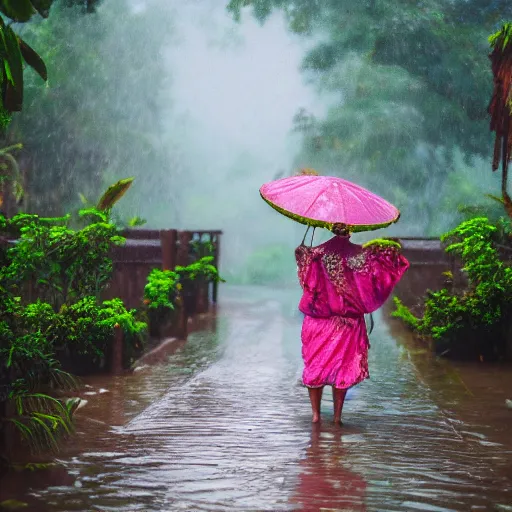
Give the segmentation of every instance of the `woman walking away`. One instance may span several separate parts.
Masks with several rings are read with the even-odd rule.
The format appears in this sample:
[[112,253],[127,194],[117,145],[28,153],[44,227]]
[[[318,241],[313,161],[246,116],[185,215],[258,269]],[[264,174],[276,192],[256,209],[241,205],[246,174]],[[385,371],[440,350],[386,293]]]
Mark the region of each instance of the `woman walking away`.
[[361,246],[350,242],[350,233],[345,224],[334,224],[331,231],[336,235],[325,243],[316,247],[305,246],[303,242],[296,250],[299,281],[304,291],[299,306],[300,311],[305,315],[302,328],[302,356],[304,361],[303,384],[308,387],[314,423],[320,422],[320,408],[323,389],[326,385],[332,386],[334,402],[334,421],[340,424],[344,401],[348,389],[369,377],[368,366],[368,356],[369,342],[363,314],[371,313],[382,306],[410,264],[400,253],[400,244],[385,240],[375,241]]

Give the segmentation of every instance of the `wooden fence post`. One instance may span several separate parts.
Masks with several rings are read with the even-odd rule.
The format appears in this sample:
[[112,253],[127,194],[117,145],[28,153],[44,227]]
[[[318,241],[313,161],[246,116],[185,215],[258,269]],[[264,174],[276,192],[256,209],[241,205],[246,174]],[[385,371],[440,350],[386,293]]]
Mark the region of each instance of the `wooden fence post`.
[[[6,422],[3,421],[7,414],[7,402],[11,388],[10,375],[10,371],[4,363],[0,363],[0,457],[5,456],[7,448],[6,427]],[[3,468],[0,467],[0,473]]]
[[112,344],[111,361],[111,373],[114,375],[118,375],[122,374],[123,370],[123,351],[124,339],[123,332],[120,326],[116,325]]
[[[178,232],[178,239],[179,243],[177,249],[176,260],[176,264],[180,266],[187,266],[189,263],[189,256],[191,233],[186,231]],[[186,339],[188,335],[188,313],[185,301],[185,295],[186,291],[183,287],[180,293],[181,302],[177,314],[177,334],[180,339]]]
[[191,232],[185,231],[181,231],[178,235],[179,244],[177,250],[177,256],[176,261],[177,265],[183,266],[187,266],[189,263],[189,256],[191,236]]
[[[208,294],[209,286],[209,282],[204,278],[198,278],[196,285],[196,295],[195,299],[196,312],[200,314],[208,312],[209,306],[209,298]],[[199,233],[199,252],[197,256],[200,259],[206,256],[206,252],[203,243],[203,238],[205,235],[209,235],[209,240],[211,241],[211,233]]]
[[[219,268],[220,248],[220,234],[212,235],[212,241],[214,250],[213,254],[214,258],[214,262],[213,262],[217,269]],[[213,285],[212,296],[212,300],[213,304],[217,304],[218,294],[218,282],[214,282]]]
[[160,230],[160,236],[162,255],[162,270],[174,270],[176,265],[177,251],[177,230]]

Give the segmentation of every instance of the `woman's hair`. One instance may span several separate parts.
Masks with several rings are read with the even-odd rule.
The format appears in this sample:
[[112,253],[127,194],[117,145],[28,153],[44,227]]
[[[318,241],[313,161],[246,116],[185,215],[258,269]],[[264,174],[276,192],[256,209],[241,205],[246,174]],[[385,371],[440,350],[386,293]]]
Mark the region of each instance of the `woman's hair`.
[[334,223],[331,229],[334,235],[344,237],[350,236],[350,231],[346,224],[342,223]]

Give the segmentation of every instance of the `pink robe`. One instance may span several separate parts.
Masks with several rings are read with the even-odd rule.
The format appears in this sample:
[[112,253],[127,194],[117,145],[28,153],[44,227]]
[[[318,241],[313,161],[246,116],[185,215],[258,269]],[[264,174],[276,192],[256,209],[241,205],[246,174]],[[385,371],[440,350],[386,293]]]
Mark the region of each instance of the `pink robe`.
[[363,314],[373,312],[383,305],[410,264],[396,249],[374,245],[364,248],[350,242],[348,238],[336,237],[317,247],[299,246],[296,250],[299,281],[304,291],[299,306],[300,311],[305,315],[302,328],[302,356],[304,361],[303,384],[312,388],[330,385],[340,389],[350,388],[368,377],[368,356],[369,342]]

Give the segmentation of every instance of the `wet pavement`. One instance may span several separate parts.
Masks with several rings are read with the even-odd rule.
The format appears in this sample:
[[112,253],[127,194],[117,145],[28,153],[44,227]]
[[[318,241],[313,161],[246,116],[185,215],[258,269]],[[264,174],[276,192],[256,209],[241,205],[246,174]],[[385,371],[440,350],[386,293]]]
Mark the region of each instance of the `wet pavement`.
[[480,375],[473,365],[457,366],[434,358],[413,344],[406,333],[377,315],[370,354],[371,378],[348,394],[342,429],[333,425],[330,392],[323,400],[323,423],[312,426],[306,390],[298,384],[301,371],[300,346],[300,316],[296,312],[297,290],[281,291],[253,288],[223,288],[218,315],[159,365],[138,369],[132,376],[91,378],[87,405],[78,412],[77,434],[59,454],[59,468],[0,482],[2,500],[11,497],[30,502],[29,511],[287,511],[477,511],[512,510],[512,411],[504,407],[503,378],[512,383],[510,368],[488,367]]

